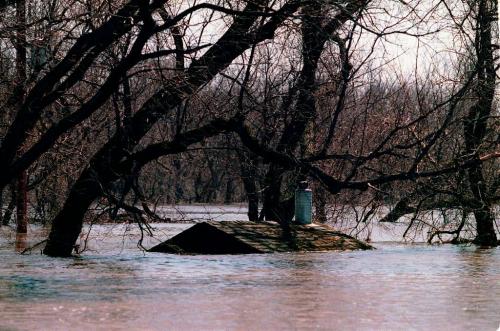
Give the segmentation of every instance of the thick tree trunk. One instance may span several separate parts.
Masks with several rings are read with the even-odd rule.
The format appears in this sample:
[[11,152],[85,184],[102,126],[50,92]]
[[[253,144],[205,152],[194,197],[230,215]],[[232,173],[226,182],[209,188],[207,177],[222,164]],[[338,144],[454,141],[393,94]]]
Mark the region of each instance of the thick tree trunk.
[[123,172],[128,170],[127,175],[132,172],[133,164],[129,164],[125,169],[119,169],[113,168],[112,160],[120,160],[126,157],[130,140],[124,140],[122,134],[118,133],[92,158],[88,167],[80,176],[73,186],[65,203],[62,209],[52,222],[51,230],[44,253],[51,256],[70,256],[73,248],[82,228],[85,214],[93,202],[103,194],[103,188],[107,187],[114,181],[118,179]]
[[71,256],[73,249],[82,229],[84,217],[91,204],[102,194],[101,187],[90,169],[86,169],[82,174],[72,188],[70,193],[62,209],[52,222],[52,228],[45,248],[43,253],[50,256],[67,257]]
[[[478,14],[477,19],[476,39],[477,83],[476,89],[477,101],[470,109],[464,124],[464,136],[466,148],[465,154],[472,159],[478,159],[481,147],[487,134],[488,122],[492,113],[496,82],[496,75],[494,55],[496,45],[493,41],[494,27],[497,23],[497,0],[482,0],[477,3]],[[478,207],[473,210],[476,221],[477,235],[475,241],[478,245],[491,246],[497,246],[498,242],[494,227],[494,218],[486,187],[482,164],[478,161],[477,165],[468,170],[468,176],[471,192],[477,203]]]
[[478,245],[492,247],[497,246],[498,242],[497,237],[495,232],[494,223],[495,219],[490,207],[486,205],[473,211],[476,220],[477,228],[477,235],[473,242]]
[[478,206],[473,209],[473,213],[476,221],[476,228],[477,234],[474,243],[483,246],[497,246],[498,244],[497,238],[494,226],[495,218],[491,206],[486,197],[486,190],[484,178],[482,172],[482,166],[478,164],[478,166],[468,170],[470,187],[473,195],[477,202]]
[[266,175],[265,182],[265,186],[263,200],[263,208],[262,212],[264,216],[267,221],[275,221],[281,224],[289,223],[289,220],[281,212],[280,204],[281,202],[281,195],[282,177],[286,171],[277,165],[271,164],[270,168]]

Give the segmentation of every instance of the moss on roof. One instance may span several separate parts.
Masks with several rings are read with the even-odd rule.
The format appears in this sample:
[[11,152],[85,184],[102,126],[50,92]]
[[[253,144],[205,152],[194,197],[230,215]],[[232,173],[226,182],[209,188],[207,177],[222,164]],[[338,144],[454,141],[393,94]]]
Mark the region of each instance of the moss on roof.
[[373,247],[352,237],[337,231],[328,226],[312,224],[308,225],[292,225],[284,230],[278,223],[270,222],[259,223],[244,221],[210,221],[199,223],[193,226],[170,239],[150,249],[151,252],[157,252],[187,254],[238,254],[284,252],[334,251],[341,250],[373,249]]

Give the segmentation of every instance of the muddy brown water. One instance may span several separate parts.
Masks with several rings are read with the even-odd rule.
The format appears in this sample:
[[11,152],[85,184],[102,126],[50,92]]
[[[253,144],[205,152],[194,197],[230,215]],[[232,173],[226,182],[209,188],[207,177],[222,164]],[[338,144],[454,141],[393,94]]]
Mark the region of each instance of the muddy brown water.
[[[5,228],[0,231],[0,330],[310,330],[498,330],[500,322],[500,249],[480,249],[470,246],[430,246],[422,244],[411,245],[386,242],[372,243],[379,249],[372,251],[224,256],[182,256],[143,252],[136,247],[139,233],[133,225],[95,225],[87,249],[80,258],[61,259],[44,257],[36,249],[29,255],[17,254],[15,236]],[[187,228],[190,224],[156,224],[158,239],[144,241],[144,246],[150,246]],[[32,227],[27,241],[30,245],[43,237],[44,229]],[[22,242],[17,241],[17,249],[22,249]]]

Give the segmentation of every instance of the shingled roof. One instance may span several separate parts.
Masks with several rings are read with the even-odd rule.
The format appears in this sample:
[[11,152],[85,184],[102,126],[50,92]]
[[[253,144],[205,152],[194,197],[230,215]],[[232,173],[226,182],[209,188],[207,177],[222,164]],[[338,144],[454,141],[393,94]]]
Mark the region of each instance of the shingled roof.
[[352,237],[334,230],[330,226],[313,224],[307,225],[291,225],[289,229],[285,230],[278,224],[273,222],[265,222],[259,223],[244,221],[209,221],[197,224],[168,240],[150,249],[151,252],[157,252],[187,254],[238,254],[284,252],[299,252],[368,249],[372,249],[373,247]]

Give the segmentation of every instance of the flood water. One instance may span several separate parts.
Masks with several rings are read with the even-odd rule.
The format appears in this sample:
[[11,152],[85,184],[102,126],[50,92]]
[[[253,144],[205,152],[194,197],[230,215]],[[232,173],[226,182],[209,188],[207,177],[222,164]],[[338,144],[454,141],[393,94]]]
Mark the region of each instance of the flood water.
[[[87,249],[80,258],[61,259],[44,257],[36,248],[29,256],[16,253],[15,236],[5,228],[0,231],[0,330],[298,330],[317,329],[342,330],[498,330],[500,322],[500,249],[480,249],[470,246],[430,246],[422,244],[409,245],[387,242],[374,243],[378,250],[371,251],[223,256],[182,256],[143,252],[136,247],[140,232],[132,225],[95,225]],[[145,241],[144,245],[148,247],[187,228],[190,224],[155,224],[157,239]],[[43,229],[34,227],[28,240],[32,244],[43,237]]]

